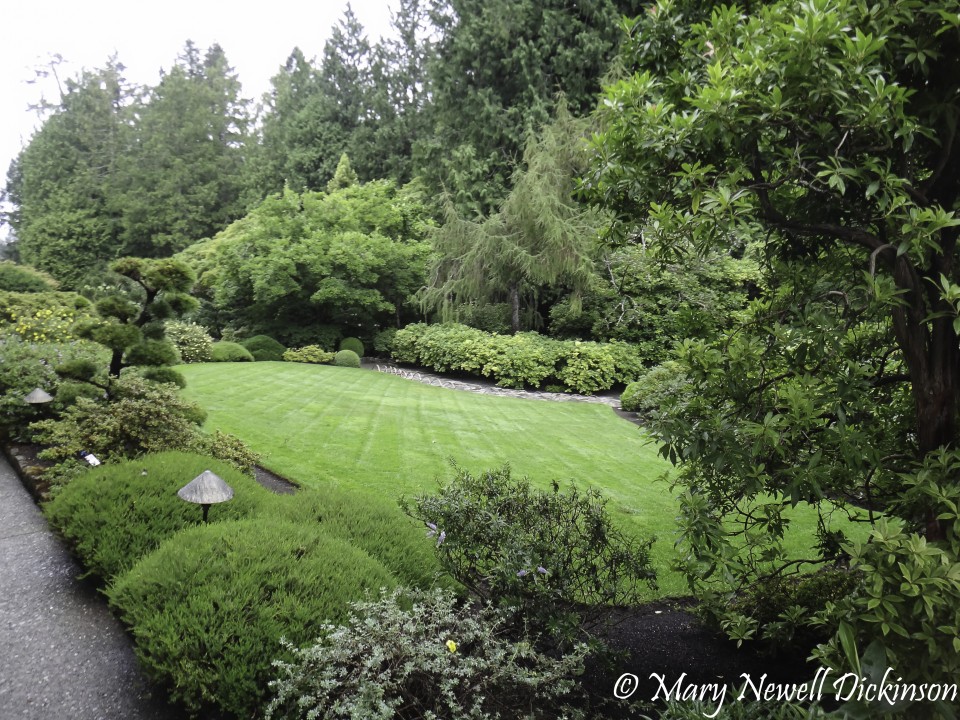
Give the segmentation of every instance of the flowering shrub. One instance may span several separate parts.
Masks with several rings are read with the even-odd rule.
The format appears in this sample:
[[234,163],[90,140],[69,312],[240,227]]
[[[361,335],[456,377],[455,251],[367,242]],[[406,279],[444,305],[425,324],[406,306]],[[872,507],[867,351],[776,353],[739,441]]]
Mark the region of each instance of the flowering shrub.
[[319,364],[327,364],[332,363],[336,354],[333,352],[324,351],[320,346],[314,345],[309,345],[298,349],[290,349],[284,352],[282,357],[284,361]]
[[412,324],[395,333],[392,345],[392,356],[397,362],[414,363],[442,372],[459,371],[495,379],[500,386],[518,388],[537,387],[558,382],[575,392],[590,393],[609,389],[615,385],[633,381],[644,369],[635,347],[622,342],[600,343],[553,339],[531,332],[503,335],[488,333],[463,325],[451,323],[434,325]]
[[177,321],[167,321],[165,325],[166,337],[177,349],[183,362],[190,363],[207,362],[211,360],[213,340],[205,328],[199,324]]
[[567,655],[553,658],[537,652],[527,640],[512,638],[510,613],[490,606],[461,605],[451,592],[438,589],[427,592],[383,592],[379,600],[353,603],[349,621],[343,626],[325,625],[318,643],[301,649],[285,644],[294,659],[275,663],[281,676],[270,684],[275,694],[266,711],[269,719],[325,718],[329,720],[360,718],[367,720],[419,719],[478,720],[509,718],[519,720],[581,718],[584,714],[568,705],[575,677],[582,672],[586,646],[578,645]]
[[72,309],[61,307],[38,309],[31,314],[23,316],[13,313],[11,318],[14,322],[13,331],[23,339],[30,342],[38,342],[65,343],[76,339],[72,328],[77,319],[76,312]]
[[520,616],[531,629],[548,632],[560,645],[569,644],[578,634],[582,624],[589,631],[601,620],[605,605],[630,605],[643,599],[641,587],[655,588],[655,574],[649,562],[650,541],[641,543],[625,536],[613,523],[606,512],[605,501],[596,490],[560,492],[558,484],[549,493],[532,488],[527,479],[512,479],[508,466],[475,477],[458,467],[454,478],[435,495],[417,496],[414,501],[400,500],[405,512],[424,522],[442,565],[453,577],[484,600],[520,609]]

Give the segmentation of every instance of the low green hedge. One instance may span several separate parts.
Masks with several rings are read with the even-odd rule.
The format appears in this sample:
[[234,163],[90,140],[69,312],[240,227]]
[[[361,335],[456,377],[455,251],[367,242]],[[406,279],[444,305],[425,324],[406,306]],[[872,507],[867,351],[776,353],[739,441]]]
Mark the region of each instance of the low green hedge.
[[199,526],[178,534],[119,578],[108,591],[110,602],[134,634],[137,656],[145,670],[168,689],[171,699],[182,704],[193,717],[217,715],[240,718],[258,717],[274,672],[272,660],[291,658],[280,642],[281,637],[297,646],[315,640],[325,622],[344,622],[351,602],[398,584],[384,566],[347,542],[329,536],[316,525],[297,525],[274,517]]
[[211,348],[211,360],[214,362],[240,362],[244,361],[251,362],[255,360],[250,351],[237,343],[226,341],[214,342]]
[[212,522],[242,518],[257,512],[272,496],[253,480],[226,463],[200,455],[182,452],[164,452],[145,456],[139,459],[92,468],[65,486],[44,508],[47,518],[82,562],[88,573],[109,581],[134,565],[139,559],[155,550],[162,542],[182,529],[195,526],[201,522],[201,508],[180,499],[176,492],[207,468],[220,476],[234,489],[234,499],[211,508],[209,515]]
[[631,382],[643,372],[644,368],[637,350],[631,345],[621,342],[601,343],[551,339],[532,332],[503,335],[481,331],[464,325],[450,323],[434,325],[412,324],[397,332],[393,339],[392,356],[395,361],[418,364],[440,372],[459,371],[495,379],[498,385],[517,388],[531,387],[536,388],[558,383],[575,392],[589,394]]
[[241,341],[240,344],[250,352],[255,361],[282,361],[286,347],[270,336],[261,334]]
[[329,364],[333,362],[336,353],[323,350],[320,346],[314,345],[310,345],[295,349],[289,349],[284,352],[281,359],[288,362],[295,362],[319,364]]
[[431,587],[442,570],[431,542],[425,538],[425,529],[402,512],[396,502],[359,491],[328,487],[321,489],[304,489],[292,496],[280,496],[270,503],[268,513],[299,524],[318,525],[329,534],[342,539],[363,550],[387,567],[404,585],[421,588]]

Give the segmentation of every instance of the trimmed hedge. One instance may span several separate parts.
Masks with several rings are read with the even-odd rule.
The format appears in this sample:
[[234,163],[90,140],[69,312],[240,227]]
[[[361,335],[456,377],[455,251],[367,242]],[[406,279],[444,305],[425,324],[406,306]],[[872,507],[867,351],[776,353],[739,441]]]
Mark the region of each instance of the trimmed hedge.
[[363,550],[387,567],[404,585],[425,588],[435,584],[436,576],[443,572],[434,550],[434,544],[426,539],[422,527],[402,512],[396,503],[377,496],[358,491],[327,487],[322,489],[304,489],[292,496],[278,496],[269,506],[268,513],[298,524],[317,525],[331,535],[342,539]]
[[226,341],[214,342],[211,348],[211,360],[214,362],[241,362],[245,361],[252,362],[254,358],[250,351],[237,343]]
[[500,386],[518,388],[538,388],[548,384],[560,384],[576,392],[590,394],[634,381],[644,370],[637,348],[622,342],[601,343],[551,339],[532,332],[502,335],[488,333],[463,325],[450,323],[434,325],[412,324],[397,332],[393,340],[392,355],[395,361],[421,365],[440,372],[459,371],[495,379]]
[[334,365],[339,367],[356,368],[360,368],[361,364],[360,357],[357,353],[351,350],[341,350],[336,353],[333,362]]
[[336,353],[323,350],[320,346],[314,345],[311,345],[296,349],[290,349],[284,352],[281,359],[288,362],[295,362],[319,364],[328,364],[333,362]]
[[359,357],[363,357],[365,353],[363,343],[358,338],[352,337],[347,337],[340,342],[339,349],[342,350],[350,350],[357,354]]
[[55,291],[58,285],[57,281],[50,275],[31,266],[18,264],[3,259],[0,263],[0,291],[23,292],[40,292]]
[[281,361],[287,348],[279,342],[270,336],[261,334],[241,341],[238,343],[248,350],[256,361]]
[[387,569],[364,552],[323,532],[318,526],[298,525],[278,519],[265,518],[199,526],[177,535],[126,573],[108,591],[110,602],[134,634],[138,659],[148,673],[167,687],[171,697],[198,718],[220,713],[242,719],[259,716],[273,674],[272,660],[291,660],[291,652],[280,644],[281,637],[298,646],[316,639],[325,623],[346,621],[350,602],[363,598],[365,594],[398,585]]
[[162,542],[182,529],[195,526],[201,522],[201,508],[181,500],[175,493],[207,468],[221,476],[235,491],[234,499],[210,509],[210,521],[233,520],[249,516],[258,511],[272,496],[253,480],[226,463],[205,456],[183,452],[164,452],[145,456],[139,459],[92,468],[65,486],[44,508],[47,518],[82,562],[88,573],[110,581],[160,546]]

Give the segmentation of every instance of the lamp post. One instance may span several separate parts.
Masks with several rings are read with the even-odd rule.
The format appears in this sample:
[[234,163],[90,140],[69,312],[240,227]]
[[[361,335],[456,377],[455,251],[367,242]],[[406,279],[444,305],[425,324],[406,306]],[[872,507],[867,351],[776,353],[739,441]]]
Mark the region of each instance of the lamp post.
[[177,492],[178,497],[188,502],[199,504],[203,509],[203,522],[206,523],[208,519],[208,513],[210,505],[228,501],[233,497],[234,491],[223,479],[211,471],[206,470]]
[[54,398],[42,389],[37,387],[26,396],[23,398],[24,402],[33,405],[43,405],[52,401]]

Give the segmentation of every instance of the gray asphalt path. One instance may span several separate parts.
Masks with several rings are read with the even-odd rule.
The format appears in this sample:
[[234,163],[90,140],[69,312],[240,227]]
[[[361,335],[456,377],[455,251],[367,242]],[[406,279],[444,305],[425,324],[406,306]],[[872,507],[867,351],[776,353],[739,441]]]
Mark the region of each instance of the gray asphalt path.
[[159,698],[153,697],[139,670],[130,642],[117,620],[109,613],[105,599],[87,584],[75,580],[80,570],[51,530],[5,458],[0,454],[0,720],[170,720],[178,716]]

